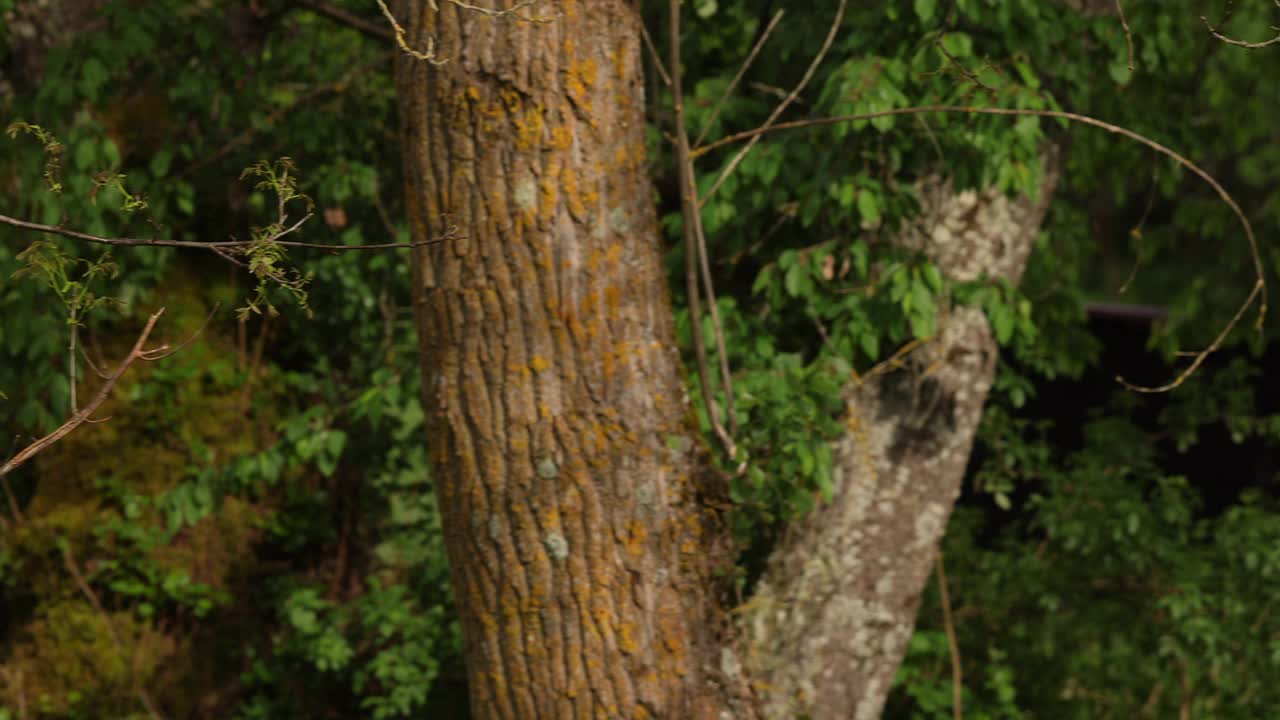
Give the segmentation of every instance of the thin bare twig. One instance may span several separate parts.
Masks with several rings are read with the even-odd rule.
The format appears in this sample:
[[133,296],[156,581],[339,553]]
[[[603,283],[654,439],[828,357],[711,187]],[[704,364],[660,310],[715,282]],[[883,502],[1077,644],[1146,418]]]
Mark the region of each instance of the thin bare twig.
[[390,42],[394,42],[395,38],[394,34],[379,23],[358,16],[342,8],[321,0],[298,0],[298,5],[340,24],[345,25],[373,38]]
[[[670,46],[669,50],[675,120],[674,126],[683,218],[683,226],[686,254],[686,281],[689,298],[691,325],[700,384],[709,422],[730,458],[736,456],[736,446],[732,436],[721,422],[714,399],[705,340],[702,334],[702,292],[699,287],[699,253],[705,254],[705,244],[699,242],[701,235],[701,221],[690,149],[685,125],[680,66],[680,0],[669,0]],[[720,355],[722,368],[727,368],[727,358],[723,350],[721,327],[713,291],[709,294],[713,322],[721,349]],[[732,422],[733,389],[727,372],[725,376],[726,414]],[[707,286],[710,291],[709,276]]]
[[739,69],[714,106],[693,143],[693,147],[700,146],[725,103],[732,94],[780,21],[785,11],[780,9],[773,17],[760,36]]
[[1258,300],[1259,310],[1255,328],[1261,329],[1268,307],[1265,274],[1256,237],[1250,221],[1233,197],[1212,175],[1190,160],[1162,144],[1136,132],[1089,116],[1063,111],[940,105],[890,109],[875,112],[792,121],[767,125],[730,135],[692,152],[694,158],[739,141],[755,139],[767,133],[790,129],[822,126],[884,117],[936,113],[979,114],[984,115],[1045,117],[1077,122],[1100,128],[1142,144],[1170,158],[1203,180],[1235,214],[1245,232],[1256,277],[1255,284],[1235,314],[1208,346],[1193,353],[1191,364],[1168,383],[1155,387],[1134,385],[1118,375],[1117,381],[1131,391],[1147,393],[1166,392],[1179,386],[1198,369],[1208,357],[1219,349],[1229,334],[1240,322],[1248,310]]
[[[807,85],[830,49],[839,30],[847,4],[847,0],[840,0],[835,16],[822,45],[800,80],[788,95],[774,109],[761,127],[766,128],[772,127],[780,116],[800,94]],[[748,142],[726,166],[702,198],[699,207],[705,206],[706,203],[737,167],[758,141],[757,136],[753,136]]]
[[1153,164],[1151,187],[1149,192],[1146,206],[1143,213],[1138,222],[1130,231],[1130,236],[1134,238],[1139,246],[1139,256],[1135,258],[1129,274],[1126,279],[1117,290],[1118,294],[1126,294],[1129,287],[1136,277],[1139,268],[1141,246],[1145,224],[1153,207],[1159,185],[1158,165]]
[[68,369],[70,412],[74,415],[77,411],[77,392],[76,353],[78,333],[78,324],[74,309],[70,319],[70,326],[68,350]]
[[82,424],[86,422],[108,396],[119,379],[131,364],[138,359],[147,359],[148,354],[169,349],[166,345],[147,351],[142,348],[164,310],[162,308],[151,315],[129,354],[123,359],[117,369],[103,384],[99,391],[89,403],[61,426],[47,435],[35,441],[19,452],[0,467],[0,478],[6,476],[40,452],[61,439]]
[[944,627],[949,646],[952,675],[952,692],[953,714],[954,720],[963,720],[962,700],[963,680],[961,660],[956,635],[948,587],[943,560],[943,553],[939,551],[936,558],[936,571],[943,613]]
[[10,511],[16,523],[21,524],[25,524],[25,519],[8,479],[6,474],[0,474],[0,484],[5,492]]
[[662,61],[659,53],[644,23],[640,23],[640,27],[642,38],[650,54],[655,67],[665,84],[669,87],[673,84],[671,75],[665,67]]
[[167,346],[143,353],[142,359],[149,361],[155,361],[164,359],[184,349],[203,333],[221,306],[221,302],[217,302],[206,317],[203,323],[186,339],[176,346],[166,350]]
[[[244,248],[253,245],[255,241],[242,241],[238,240],[207,242],[136,238],[111,238],[93,235],[58,226],[49,225],[21,220],[0,214],[0,223],[23,229],[52,234],[93,243],[114,246],[177,247],[213,250]],[[442,237],[404,243],[393,243],[358,245],[336,245],[290,241],[274,239],[269,241],[281,246],[315,249],[336,252],[380,250],[410,248],[438,243],[451,238]]]
[[[418,50],[410,47],[406,41],[407,31],[399,22],[383,0],[375,0],[385,18],[391,25],[394,32],[394,39],[399,48],[405,53],[417,59],[436,65],[445,64],[448,60],[437,55],[434,36],[425,33],[425,50]],[[490,9],[469,4],[459,0],[443,0],[449,4],[463,10],[480,14],[489,17],[512,17],[529,22],[549,22],[548,19],[525,15],[524,11],[536,4],[539,0],[521,0],[508,9]],[[427,0],[431,12],[440,12],[438,0]]]
[[1135,53],[1132,35],[1130,27],[1127,22],[1121,0],[1115,0],[1115,5],[1122,28],[1126,39],[1128,55],[1128,68],[1131,72],[1135,70],[1135,64],[1134,59]]
[[[1226,36],[1211,24],[1205,16],[1201,16],[1201,20],[1212,35],[1219,40],[1228,44],[1249,49],[1260,49],[1280,42],[1280,27],[1271,26],[1272,30],[1277,31],[1277,36],[1261,42],[1252,42],[1237,40]],[[1230,16],[1230,2],[1228,2],[1226,13],[1219,27],[1223,25]],[[1276,6],[1280,9],[1280,0],[1274,0]]]

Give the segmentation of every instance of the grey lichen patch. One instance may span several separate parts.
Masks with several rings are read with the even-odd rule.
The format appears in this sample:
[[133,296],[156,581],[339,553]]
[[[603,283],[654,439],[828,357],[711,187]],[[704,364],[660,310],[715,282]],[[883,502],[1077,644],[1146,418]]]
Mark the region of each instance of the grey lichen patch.
[[609,212],[608,219],[609,227],[615,234],[624,235],[630,232],[632,226],[631,219],[627,212],[622,207],[616,207]]
[[501,535],[503,527],[503,520],[498,514],[490,514],[488,522],[488,531],[490,539],[497,541]]
[[552,458],[544,457],[537,460],[535,468],[538,475],[545,479],[552,479],[557,477],[559,470],[558,466]]
[[653,483],[647,482],[643,482],[636,488],[635,497],[635,501],[638,508],[646,512],[652,512],[656,506],[657,494]]
[[530,178],[523,178],[517,185],[513,194],[513,198],[517,206],[523,210],[532,210],[536,208],[537,200],[537,190],[535,182]]
[[925,506],[922,512],[915,519],[913,547],[923,547],[931,545],[941,536],[946,520],[947,510],[940,503],[932,502]]
[[742,670],[741,664],[737,655],[734,650],[728,647],[724,647],[721,651],[720,664],[720,669],[724,676],[730,678],[740,677]]
[[567,539],[563,535],[553,532],[544,536],[543,541],[544,546],[551,558],[557,561],[561,561],[568,557],[569,548]]

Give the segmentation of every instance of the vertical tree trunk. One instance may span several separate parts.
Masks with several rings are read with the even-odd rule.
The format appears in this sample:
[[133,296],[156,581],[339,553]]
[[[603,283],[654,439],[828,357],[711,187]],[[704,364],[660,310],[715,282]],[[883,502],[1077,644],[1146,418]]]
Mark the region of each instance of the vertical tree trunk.
[[704,526],[691,478],[684,399],[646,159],[638,11],[633,1],[601,0],[534,5],[527,13],[555,15],[552,23],[493,18],[442,2],[437,13],[427,0],[407,0],[395,10],[411,47],[424,48],[431,37],[445,64],[437,65],[400,54],[396,63],[412,239],[439,237],[452,222],[462,236],[415,253],[416,303],[430,446],[466,646],[473,712],[477,718],[718,718],[724,705],[708,667],[719,663]]
[[[917,609],[942,535],[959,492],[984,402],[994,377],[997,349],[981,309],[959,308],[940,318],[938,335],[914,353],[903,367],[849,386],[845,395],[848,435],[835,447],[836,496],[796,523],[773,556],[755,596],[740,615],[748,647],[746,663],[756,684],[766,688],[764,716],[781,720],[805,715],[815,720],[878,719],[914,626]],[[923,212],[919,226],[930,229],[928,236],[914,231],[897,239],[900,245],[926,253],[952,281],[1002,276],[1017,284],[1056,182],[1056,162],[1051,158],[1037,198],[1008,199],[996,191],[952,193],[946,183],[930,182],[922,186]]]

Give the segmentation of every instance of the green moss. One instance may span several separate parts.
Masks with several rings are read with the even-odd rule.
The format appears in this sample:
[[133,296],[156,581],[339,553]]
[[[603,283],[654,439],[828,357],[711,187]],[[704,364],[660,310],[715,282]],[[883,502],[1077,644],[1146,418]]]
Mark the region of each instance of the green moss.
[[6,661],[0,700],[12,707],[24,705],[35,710],[37,717],[123,717],[140,710],[137,687],[145,687],[173,647],[173,641],[127,612],[100,614],[86,602],[66,600],[42,605],[36,617],[23,630],[13,653]]
[[[235,578],[253,573],[253,547],[268,509],[263,502],[227,497],[216,511],[169,537],[165,519],[151,500],[189,480],[192,468],[220,465],[273,444],[280,383],[270,368],[262,370],[248,389],[237,362],[237,348],[225,313],[205,326],[211,306],[203,299],[208,287],[176,269],[152,298],[153,306],[167,308],[147,347],[174,346],[196,336],[176,354],[157,362],[134,362],[95,416],[106,421],[83,425],[35,458],[36,493],[25,512],[26,521],[0,541],[15,569],[16,587],[35,604],[28,622],[11,628],[12,640],[0,659],[0,707],[18,707],[20,698],[33,717],[68,718],[128,717],[140,712],[137,684],[147,685],[157,701],[170,708],[186,707],[229,680],[204,668],[217,638],[196,635],[164,608],[148,618],[138,611],[136,597],[114,594],[108,584],[127,567],[154,568],[151,583],[184,576],[198,593],[227,596]],[[103,336],[100,353],[111,370],[136,340],[137,324],[123,324]],[[94,611],[67,567],[60,547],[70,546],[84,574],[111,610],[109,618]],[[91,398],[102,382],[90,372],[79,390],[81,399]],[[145,317],[151,308],[141,308],[135,317]]]

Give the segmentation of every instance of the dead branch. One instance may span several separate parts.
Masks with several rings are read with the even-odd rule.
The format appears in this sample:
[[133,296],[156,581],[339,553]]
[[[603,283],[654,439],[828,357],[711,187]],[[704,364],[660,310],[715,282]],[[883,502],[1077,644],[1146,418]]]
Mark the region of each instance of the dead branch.
[[[675,119],[674,125],[686,254],[686,281],[690,307],[691,326],[701,390],[709,421],[730,459],[736,455],[736,446],[732,436],[721,421],[714,398],[705,339],[702,333],[702,291],[699,286],[699,259],[705,256],[705,239],[703,234],[692,160],[685,123],[680,66],[680,0],[669,0],[670,39],[669,58]],[[717,305],[708,272],[704,278],[719,350],[726,404],[726,415],[731,423],[735,422],[733,407],[733,392]]]
[[[202,249],[211,251],[246,248],[256,242],[236,240],[208,242],[137,238],[111,238],[94,235],[66,228],[21,220],[0,214],[0,223],[23,229],[52,234],[93,243],[114,246],[176,247]],[[269,241],[280,246],[314,249],[336,252],[382,250],[409,248],[435,244],[457,236],[447,235],[441,237],[411,242],[358,245],[336,245],[278,240],[274,239]]]
[[375,39],[391,42],[395,40],[394,34],[379,23],[358,16],[342,8],[321,0],[298,0],[298,5],[316,14],[329,19],[339,24],[344,25]]
[[725,103],[732,94],[780,21],[785,11],[780,9],[773,17],[759,37],[735,75],[713,107],[697,137],[692,144],[695,148],[700,146]]
[[140,359],[147,361],[157,359],[170,347],[166,344],[150,350],[145,350],[144,346],[158,319],[165,312],[162,308],[152,314],[128,355],[123,359],[117,369],[104,382],[99,391],[89,403],[57,429],[32,443],[15,455],[0,468],[0,478],[4,477],[43,450],[55,443],[86,422],[110,394],[118,380],[133,362]]
[[[1201,20],[1212,36],[1225,43],[1232,45],[1249,49],[1260,49],[1280,42],[1280,27],[1271,26],[1272,31],[1278,31],[1276,36],[1268,40],[1257,42],[1243,41],[1231,38],[1219,32],[1218,28],[1211,24],[1205,16],[1200,16]],[[1230,16],[1230,1],[1227,6],[1227,11],[1218,27],[1222,26]],[[1280,0],[1274,0],[1276,6],[1280,9]]]
[[952,610],[942,552],[939,551],[936,560],[936,572],[942,607],[945,633],[947,638],[950,654],[952,674],[952,692],[953,714],[954,720],[963,720],[962,698],[963,694],[963,678],[961,661],[954,623]]
[[[839,30],[847,4],[847,0],[841,0],[824,42],[799,81],[789,94],[777,105],[761,127],[765,128],[772,127],[785,110],[793,103],[808,84],[830,49]],[[728,164],[702,198],[699,207],[703,207],[741,162],[758,141],[754,136],[747,143]]]

